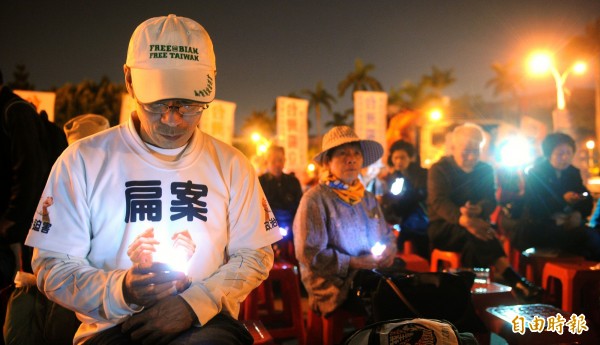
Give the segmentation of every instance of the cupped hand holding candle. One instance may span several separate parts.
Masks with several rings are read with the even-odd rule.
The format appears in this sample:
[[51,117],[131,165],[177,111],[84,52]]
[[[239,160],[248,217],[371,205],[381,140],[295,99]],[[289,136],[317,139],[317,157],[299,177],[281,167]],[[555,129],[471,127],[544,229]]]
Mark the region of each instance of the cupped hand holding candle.
[[386,245],[379,242],[376,242],[371,249],[371,253],[376,257],[379,257],[383,253],[386,248]]

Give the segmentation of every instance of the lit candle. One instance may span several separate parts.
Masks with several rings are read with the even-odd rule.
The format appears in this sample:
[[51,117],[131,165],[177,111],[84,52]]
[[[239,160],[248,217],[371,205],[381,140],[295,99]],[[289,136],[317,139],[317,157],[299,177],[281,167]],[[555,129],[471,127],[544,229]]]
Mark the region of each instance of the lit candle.
[[390,192],[394,195],[398,195],[402,192],[404,183],[404,178],[396,178],[390,189]]
[[374,246],[371,249],[372,254],[376,257],[380,256],[386,248],[386,245],[379,243],[381,242],[376,242]]

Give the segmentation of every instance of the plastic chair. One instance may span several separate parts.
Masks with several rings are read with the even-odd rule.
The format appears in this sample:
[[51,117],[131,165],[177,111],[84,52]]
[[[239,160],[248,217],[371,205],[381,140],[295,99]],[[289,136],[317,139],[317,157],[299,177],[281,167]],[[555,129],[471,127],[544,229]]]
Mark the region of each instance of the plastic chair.
[[402,259],[406,264],[406,269],[416,272],[429,272],[430,268],[429,262],[423,258],[415,254],[397,253],[395,257]]
[[542,275],[544,267],[547,263],[568,262],[579,262],[584,261],[584,257],[563,252],[558,250],[534,248],[529,248],[521,253],[519,261],[519,272],[524,275],[530,281],[538,285],[542,285]]
[[341,344],[344,338],[344,328],[349,322],[355,330],[364,327],[366,322],[366,317],[363,315],[350,312],[344,309],[337,309],[326,317],[318,314],[311,310],[308,311],[307,326],[308,335],[306,341],[306,345],[332,345]]
[[[246,320],[260,320],[264,323],[272,337],[277,340],[292,338],[297,338],[300,344],[304,344],[305,340],[305,329],[302,310],[298,271],[298,267],[286,262],[276,261],[268,277],[259,288],[255,289],[247,298],[243,306],[243,318]],[[277,310],[274,305],[274,298],[275,294],[273,290],[279,285],[282,305],[282,310]]]
[[445,268],[452,268],[456,269],[461,267],[461,254],[457,252],[445,251],[438,249],[433,249],[431,256],[430,271],[435,272]]
[[579,262],[552,262],[548,263],[544,266],[542,282],[543,287],[546,291],[553,292],[551,288],[552,283],[556,280],[560,281],[562,289],[562,309],[571,312],[582,312],[582,306],[581,299],[583,287],[588,283],[600,281],[600,266],[599,262],[585,261]]
[[273,345],[275,344],[271,335],[264,326],[261,321],[257,320],[244,320],[243,323],[244,327],[249,331],[253,338],[255,345]]

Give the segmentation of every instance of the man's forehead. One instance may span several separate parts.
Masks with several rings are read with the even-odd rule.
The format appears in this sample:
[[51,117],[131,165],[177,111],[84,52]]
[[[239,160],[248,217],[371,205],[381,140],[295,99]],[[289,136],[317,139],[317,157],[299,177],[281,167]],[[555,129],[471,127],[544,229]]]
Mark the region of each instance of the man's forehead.
[[467,137],[460,137],[462,138],[457,138],[457,139],[454,144],[456,150],[479,150],[481,146],[481,142],[478,140],[473,138]]

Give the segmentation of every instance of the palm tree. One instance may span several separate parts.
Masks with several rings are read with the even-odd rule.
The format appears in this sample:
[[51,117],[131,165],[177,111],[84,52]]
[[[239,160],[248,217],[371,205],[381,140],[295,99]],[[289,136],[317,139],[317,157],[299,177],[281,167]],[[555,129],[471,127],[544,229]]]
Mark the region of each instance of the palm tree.
[[314,107],[316,118],[316,125],[317,137],[320,141],[321,133],[321,106],[325,107],[330,113],[332,110],[332,103],[336,102],[334,96],[324,89],[322,81],[319,81],[316,86],[316,90],[305,89],[301,91],[301,92],[309,97],[309,109]]
[[346,91],[351,88],[353,92],[361,90],[381,91],[382,89],[381,83],[369,74],[376,67],[372,64],[367,64],[365,65],[361,59],[355,59],[355,67],[354,71],[348,74],[345,79],[338,84],[339,97],[343,97]]
[[34,90],[35,86],[29,80],[30,73],[27,70],[26,65],[22,64],[17,64],[14,69],[13,74],[14,81],[7,83],[7,86],[14,90]]
[[276,123],[273,117],[269,116],[267,110],[253,110],[250,115],[246,117],[241,127],[243,133],[249,137],[252,132],[259,132],[263,137],[268,138],[272,137],[276,130]]
[[422,78],[423,83],[433,89],[432,91],[435,96],[441,97],[441,90],[442,90],[457,81],[453,74],[453,69],[443,70],[436,67],[437,66],[432,66],[432,73],[429,75],[424,75]]
[[[521,113],[522,113],[519,100],[518,91],[523,88],[522,75],[514,72],[514,63],[510,62],[503,64],[497,62],[490,65],[495,74],[495,76],[487,81],[485,85],[493,88],[493,94],[496,96],[501,96],[504,94],[508,94],[513,102],[517,104],[517,117],[510,119],[515,123]],[[506,110],[508,107],[508,102],[504,101]]]
[[354,113],[353,108],[348,108],[350,109],[347,109],[343,112],[334,112],[333,114],[333,118],[332,120],[325,123],[326,128],[327,127],[342,126],[348,126],[353,127],[355,122],[351,119]]

